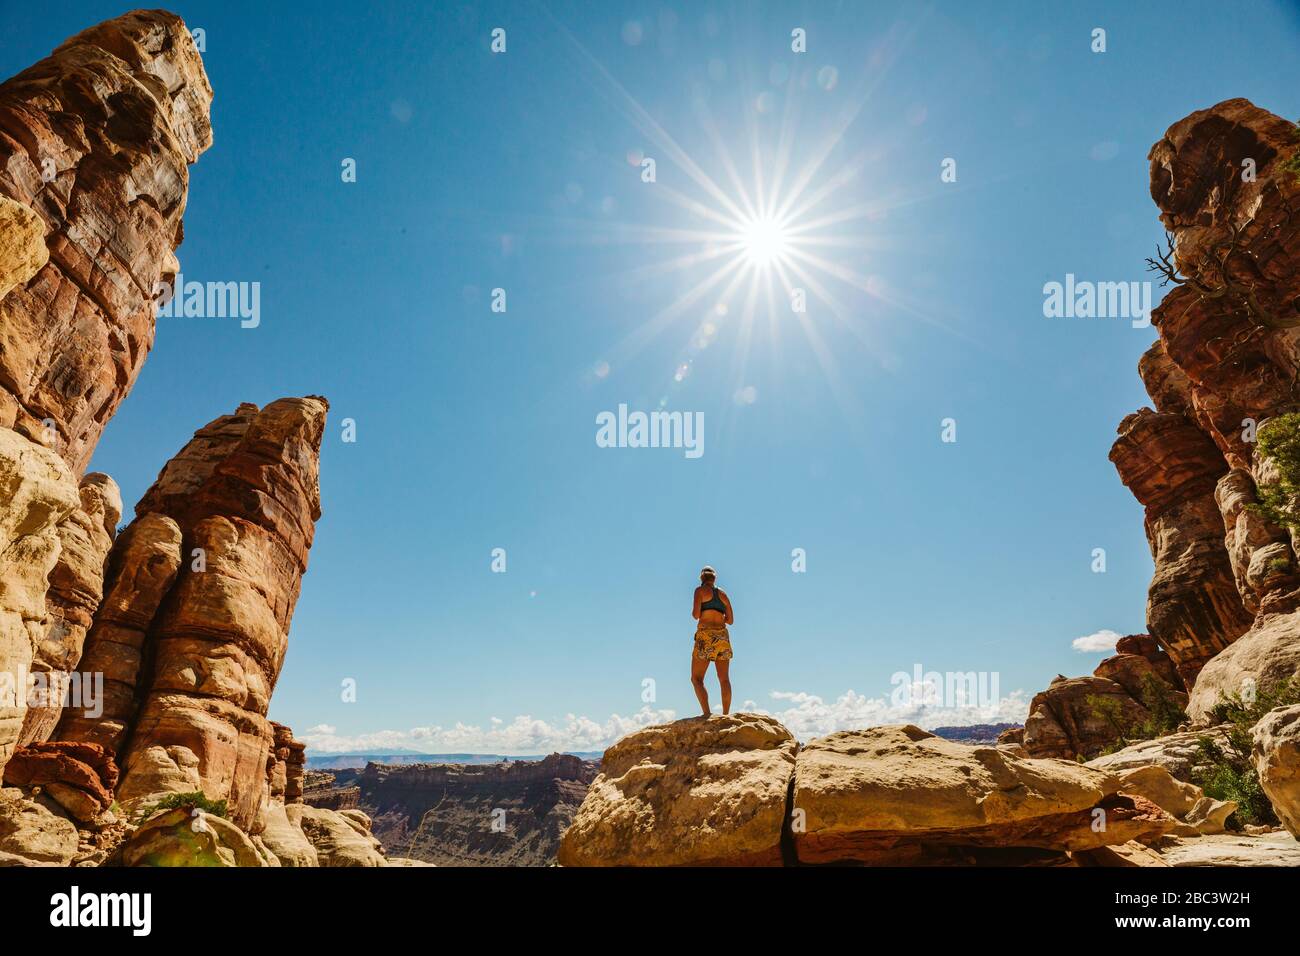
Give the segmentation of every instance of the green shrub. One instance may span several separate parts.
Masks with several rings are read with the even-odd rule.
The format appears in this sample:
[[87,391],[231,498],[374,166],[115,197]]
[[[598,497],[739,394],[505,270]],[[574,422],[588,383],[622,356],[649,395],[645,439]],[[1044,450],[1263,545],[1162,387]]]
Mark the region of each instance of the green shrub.
[[175,809],[184,809],[191,812],[195,809],[200,809],[207,813],[224,818],[228,815],[227,800],[211,800],[201,791],[169,794],[141,811],[136,820],[138,824],[160,812]]
[[1300,681],[1294,677],[1259,690],[1252,701],[1245,701],[1240,694],[1222,695],[1220,702],[1211,710],[1211,716],[1217,724],[1228,724],[1226,738],[1222,744],[1206,735],[1198,739],[1198,748],[1201,765],[1194,773],[1193,778],[1209,796],[1223,800],[1234,800],[1239,805],[1234,817],[1242,824],[1278,824],[1278,820],[1262,788],[1251,757],[1253,727],[1266,713],[1275,708],[1300,703]]
[[1174,687],[1151,673],[1142,677],[1139,695],[1148,715],[1137,721],[1124,720],[1122,706],[1115,698],[1089,694],[1084,701],[1091,710],[1092,716],[1109,724],[1116,734],[1116,740],[1100,752],[1104,754],[1114,753],[1136,741],[1152,739],[1174,732],[1187,718],[1175,695]]
[[1271,419],[1259,428],[1256,434],[1258,455],[1271,459],[1277,470],[1277,480],[1258,484],[1258,503],[1249,506],[1275,524],[1291,530],[1300,531],[1300,413],[1292,412]]

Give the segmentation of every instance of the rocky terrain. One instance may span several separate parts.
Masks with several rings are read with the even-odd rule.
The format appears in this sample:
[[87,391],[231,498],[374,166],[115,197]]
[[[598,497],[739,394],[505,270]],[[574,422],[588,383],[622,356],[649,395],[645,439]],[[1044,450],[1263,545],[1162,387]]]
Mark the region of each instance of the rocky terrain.
[[[597,765],[570,754],[505,764],[379,766],[308,778],[304,744],[268,717],[320,511],[319,456],[329,403],[317,396],[283,398],[260,407],[231,398],[161,470],[119,533],[125,505],[111,476],[85,471],[101,435],[136,380],[155,340],[157,292],[177,275],[190,168],[212,143],[210,82],[185,24],[166,11],[136,11],[82,32],[0,88],[0,865],[370,867],[427,863],[543,865],[907,865],[1164,866],[1296,864],[1300,833],[1300,696],[1289,687],[1300,666],[1300,220],[1292,214],[1300,187],[1300,137],[1295,123],[1233,99],[1179,120],[1151,150],[1151,191],[1170,239],[1151,264],[1172,289],[1152,315],[1159,336],[1138,365],[1152,404],[1123,419],[1110,458],[1142,506],[1155,567],[1147,604],[1147,634],[1125,636],[1091,676],[1057,679],[1034,699],[1024,727],[974,730],[955,741],[908,725],[844,731],[800,745],[774,718],[745,714],[645,727],[618,740]],[[102,680],[102,709],[89,703]]]
[[764,715],[743,714],[682,720],[637,731],[612,746],[558,852],[564,866],[727,866],[908,865],[1121,866],[1292,865],[1300,856],[1300,846],[1287,832],[1260,828],[1229,835],[1224,827],[1236,804],[1211,798],[1158,763],[1108,768],[1058,759],[1024,757],[1019,745],[969,746],[905,725],[839,732],[800,746],[784,726]]
[[0,863],[34,865],[384,865],[364,813],[307,808],[302,801],[304,749],[289,729],[267,720],[269,701],[287,652],[290,625],[320,510],[317,461],[329,403],[317,396],[280,399],[261,408],[245,403],[204,426],[163,468],[119,535],[124,503],[111,477],[84,472],[100,435],[134,383],[154,341],[157,290],[175,277],[191,166],[211,143],[211,90],[198,52],[181,19],[162,11],[138,11],[91,28],[65,42],[49,57],[0,86],[0,641]]
[[310,772],[305,801],[312,806],[340,809],[358,808],[373,820],[373,832],[390,851],[411,859],[442,865],[483,866],[542,866],[554,864],[561,834],[568,827],[598,770],[597,764],[572,755],[553,754],[542,759],[501,761],[493,764],[421,764],[392,766],[372,762],[361,771]]

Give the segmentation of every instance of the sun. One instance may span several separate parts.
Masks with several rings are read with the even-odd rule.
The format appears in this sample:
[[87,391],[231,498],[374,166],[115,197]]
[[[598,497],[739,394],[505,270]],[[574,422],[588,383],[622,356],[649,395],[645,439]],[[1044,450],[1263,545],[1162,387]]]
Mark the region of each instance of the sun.
[[760,216],[749,219],[742,224],[739,236],[744,257],[751,265],[760,268],[768,267],[783,260],[789,251],[789,239],[784,222],[769,216]]

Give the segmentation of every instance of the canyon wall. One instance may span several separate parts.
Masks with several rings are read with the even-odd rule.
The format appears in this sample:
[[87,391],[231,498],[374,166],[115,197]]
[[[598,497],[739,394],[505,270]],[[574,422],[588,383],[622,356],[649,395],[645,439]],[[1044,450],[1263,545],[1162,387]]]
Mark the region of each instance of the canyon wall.
[[[383,765],[371,763],[356,777],[356,805],[372,819],[372,831],[390,852],[438,865],[477,866],[542,866],[554,863],[561,836],[572,820],[598,770],[596,764],[573,755],[554,753],[541,760],[517,761],[478,765]],[[322,794],[310,802],[326,806],[329,798]]]
[[1173,286],[1151,317],[1159,335],[1138,366],[1155,409],[1144,408],[1124,419],[1110,456],[1122,479],[1146,509],[1146,530],[1155,565],[1147,607],[1148,631],[1170,655],[1190,692],[1189,715],[1204,721],[1221,697],[1290,677],[1300,665],[1300,584],[1293,533],[1272,524],[1257,507],[1257,483],[1276,477],[1255,444],[1257,429],[1279,415],[1300,409],[1300,219],[1293,215],[1300,191],[1298,126],[1239,98],[1193,113],[1173,125],[1151,151],[1151,193],[1173,245],[1155,263]]
[[[154,340],[154,288],[176,272],[190,165],[212,143],[208,114],[212,94],[197,51],[178,16],[157,11],[123,16],[71,37],[47,58],[0,85],[0,365],[0,673],[23,689],[0,702],[0,773],[16,745],[46,740],[59,718],[57,683],[77,663],[88,626],[101,598],[103,565],[122,507],[116,487],[105,475],[82,475],[104,427],[130,390]],[[28,713],[27,672],[37,672],[57,690]]]
[[[0,87],[0,691],[0,858],[8,862],[182,865],[317,865],[317,852],[301,831],[304,746],[265,716],[286,652],[290,624],[319,515],[319,450],[329,403],[313,396],[239,407],[207,425],[164,467],[120,535],[123,501],[110,476],[84,472],[105,426],[132,388],[155,338],[155,300],[176,275],[191,165],[213,141],[208,112],[213,95],[198,52],[181,18],[164,11],[136,11],[84,31]],[[148,808],[161,796],[200,792],[196,806],[227,804],[197,840],[184,806],[138,827],[120,814]],[[71,680],[103,678],[103,709],[83,698],[65,708],[63,690]],[[356,834],[367,866],[380,859],[368,834]]]

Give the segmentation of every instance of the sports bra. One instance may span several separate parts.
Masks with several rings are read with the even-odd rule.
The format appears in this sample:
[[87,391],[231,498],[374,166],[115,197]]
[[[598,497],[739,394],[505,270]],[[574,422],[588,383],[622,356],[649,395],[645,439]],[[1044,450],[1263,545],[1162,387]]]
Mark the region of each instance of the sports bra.
[[709,610],[713,610],[721,612],[725,614],[726,610],[726,606],[721,599],[719,590],[715,586],[712,596],[708,601],[701,604],[700,611]]

